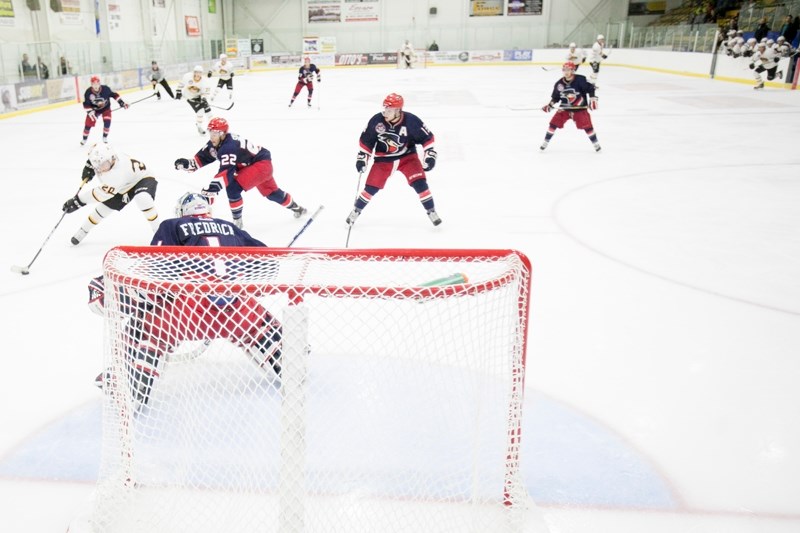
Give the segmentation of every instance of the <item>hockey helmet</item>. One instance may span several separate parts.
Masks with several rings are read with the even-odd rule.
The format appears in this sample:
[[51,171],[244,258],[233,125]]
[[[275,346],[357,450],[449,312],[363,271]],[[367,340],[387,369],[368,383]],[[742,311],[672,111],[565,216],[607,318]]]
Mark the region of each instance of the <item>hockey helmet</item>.
[[577,68],[577,67],[574,62],[570,61],[566,61],[562,66],[562,71],[570,70],[574,72]]
[[598,41],[602,40],[606,40],[605,39],[604,35],[600,34],[598,34],[597,39]]
[[392,93],[384,98],[383,104],[384,108],[397,108],[402,109],[404,104],[404,100],[402,96],[396,93]]
[[753,46],[757,43],[756,39],[751,37],[746,41],[748,45]]
[[210,120],[207,126],[207,131],[216,131],[228,134],[229,126],[228,121],[224,118],[219,117],[215,117]]
[[95,75],[92,75],[90,79],[90,83],[94,84],[95,83],[100,83],[100,79],[99,76]]
[[572,42],[569,44],[569,48],[572,49],[576,48],[576,43]]
[[221,60],[226,59],[228,58],[227,54],[223,53],[221,55],[220,53],[219,59]]
[[116,161],[116,155],[114,149],[107,143],[101,142],[94,145],[90,150],[88,157],[90,163],[96,172],[106,172],[110,170]]
[[188,192],[181,196],[178,200],[175,211],[177,217],[190,216],[196,216],[209,215],[212,210],[207,197],[199,193],[192,192]]
[[201,75],[204,71],[202,66],[198,65],[193,68],[193,73],[201,73]]

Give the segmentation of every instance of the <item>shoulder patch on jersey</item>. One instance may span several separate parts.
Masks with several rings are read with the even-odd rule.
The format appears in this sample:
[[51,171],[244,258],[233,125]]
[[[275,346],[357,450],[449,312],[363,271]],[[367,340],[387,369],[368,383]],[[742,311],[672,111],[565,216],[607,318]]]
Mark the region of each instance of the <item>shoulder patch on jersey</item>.
[[377,123],[375,127],[375,131],[379,134],[381,134],[385,132],[386,130],[386,128],[384,124],[382,123]]

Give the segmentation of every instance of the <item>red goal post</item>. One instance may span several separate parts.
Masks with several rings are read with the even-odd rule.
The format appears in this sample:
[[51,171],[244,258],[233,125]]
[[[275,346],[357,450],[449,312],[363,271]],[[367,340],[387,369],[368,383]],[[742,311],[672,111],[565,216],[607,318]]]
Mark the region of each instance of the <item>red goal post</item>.
[[298,249],[158,247],[117,247],[107,253],[104,263],[105,293],[103,447],[101,468],[92,512],[71,527],[70,532],[273,531],[286,532],[345,531],[469,531],[520,532],[530,506],[519,468],[523,394],[531,277],[530,261],[514,250]]

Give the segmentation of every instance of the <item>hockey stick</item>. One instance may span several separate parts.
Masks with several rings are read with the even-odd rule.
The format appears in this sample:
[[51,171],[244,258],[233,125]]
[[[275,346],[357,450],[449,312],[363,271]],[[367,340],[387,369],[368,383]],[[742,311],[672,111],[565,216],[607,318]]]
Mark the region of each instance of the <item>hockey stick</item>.
[[[348,228],[347,236],[346,241],[345,248],[348,248],[352,228],[354,224],[350,224]],[[360,191],[360,187],[361,179],[363,172],[364,171],[360,172],[359,173],[359,174],[357,186],[357,193],[356,191],[357,198]]]
[[[153,96],[157,96],[155,92],[147,96],[137,100],[130,102],[127,103],[128,107],[153,97]],[[115,108],[111,108],[110,111],[114,112],[123,109],[127,109],[123,106],[120,106]],[[86,111],[87,115],[90,111],[95,111],[97,110],[90,109]]]
[[[47,236],[34,257],[26,267],[15,265],[11,266],[12,271],[24,275],[28,275],[30,272],[30,268],[42,251],[44,247],[63,220],[67,212],[63,211],[61,216],[58,221]],[[76,194],[77,195],[81,189],[89,180],[83,180]]]
[[227,107],[225,106],[216,105],[212,103],[209,102],[210,107],[225,110],[229,110],[234,106],[235,102],[231,102]]
[[320,205],[314,213],[310,216],[306,222],[299,231],[298,231],[287,245],[287,248],[291,247],[296,240],[302,235],[307,228],[313,221],[315,218],[321,211],[324,207],[324,205]]
[[551,72],[556,70],[556,67],[552,67],[548,68],[548,67],[541,66],[542,70],[543,70],[547,72]]

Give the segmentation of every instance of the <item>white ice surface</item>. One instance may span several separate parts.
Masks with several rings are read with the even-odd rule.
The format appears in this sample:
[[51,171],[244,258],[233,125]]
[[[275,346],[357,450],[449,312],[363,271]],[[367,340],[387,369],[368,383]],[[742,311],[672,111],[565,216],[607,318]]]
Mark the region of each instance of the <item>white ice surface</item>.
[[[248,74],[234,78],[236,106],[224,114],[236,132],[271,149],[278,184],[311,210],[323,203],[326,208],[295,246],[335,248],[345,245],[345,220],[358,190],[354,166],[359,133],[389,91],[403,94],[407,109],[423,118],[436,135],[439,160],[428,178],[443,225],[434,229],[400,174],[394,176],[363,213],[352,233],[350,247],[516,248],[530,256],[534,271],[527,377],[528,413],[548,402],[564,407],[523,436],[530,447],[563,426],[603,428],[644,460],[672,495],[672,505],[642,505],[636,493],[607,501],[617,484],[601,485],[607,473],[624,480],[628,471],[603,472],[603,465],[578,462],[579,454],[548,462],[546,477],[529,454],[525,471],[551,532],[800,532],[800,206],[800,92],[771,89],[756,93],[749,86],[618,68],[604,68],[599,79],[600,109],[592,115],[603,151],[595,154],[586,136],[571,123],[557,133],[546,152],[538,151],[549,121],[542,111],[557,75],[532,66],[401,70],[387,69],[327,69],[312,109],[305,109],[304,94],[287,110],[295,78],[293,71]],[[37,453],[23,453],[34,441],[67,464],[82,453],[72,434],[49,429],[96,405],[99,395],[92,383],[101,362],[101,323],[86,309],[86,282],[100,271],[103,254],[113,245],[149,243],[148,226],[133,206],[107,220],[75,248],[68,241],[89,210],[67,215],[26,277],[10,271],[11,265],[27,265],[61,215],[61,204],[76,192],[86,152],[79,144],[84,114],[78,103],[0,121],[4,191],[0,199],[4,239],[0,276],[2,368],[0,383],[0,531],[62,531],[93,486],[81,476],[65,476],[48,462],[39,475],[16,475],[14,471],[36,470]],[[115,146],[145,161],[160,178],[157,203],[162,216],[169,216],[180,193],[202,188],[215,172],[209,168],[192,175],[173,171],[174,158],[191,156],[202,144],[187,103],[150,99],[114,114],[110,138]],[[301,226],[290,214],[252,192],[245,194],[246,229],[272,246],[284,246]],[[572,491],[559,492],[560,480],[572,477]],[[557,459],[564,442],[555,442],[547,452]],[[149,93],[145,91],[123,95],[130,102]],[[228,217],[224,206],[214,214]]]

